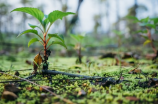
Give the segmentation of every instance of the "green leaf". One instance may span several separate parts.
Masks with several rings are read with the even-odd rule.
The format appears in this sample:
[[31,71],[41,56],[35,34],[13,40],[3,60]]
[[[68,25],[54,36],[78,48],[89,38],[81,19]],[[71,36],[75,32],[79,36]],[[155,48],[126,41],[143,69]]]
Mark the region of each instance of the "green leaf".
[[68,12],[64,12],[56,10],[52,12],[48,15],[48,18],[51,24],[52,23],[56,21],[56,20],[61,19],[62,21],[62,18],[66,16],[71,14],[75,14],[76,13]]
[[58,41],[52,41],[52,46],[54,44],[58,44],[66,48],[67,50],[67,45],[66,47],[65,43]]
[[154,29],[157,27],[153,24],[147,24],[145,25],[151,28],[155,28]]
[[149,40],[147,40],[142,44],[145,45],[151,42],[151,40],[147,39]]
[[48,34],[49,38],[55,37],[56,38],[62,41],[63,43],[64,41],[64,39],[60,36],[56,34]]
[[47,26],[49,23],[49,19],[47,17],[46,19],[42,21],[42,24],[45,30],[46,30]]
[[148,37],[148,36],[140,35],[146,40],[150,39]]
[[17,8],[11,11],[11,12],[16,11],[24,12],[29,14],[33,16],[38,20],[39,20],[39,21],[42,25],[42,21],[44,17],[44,16],[43,12],[36,8],[28,7],[20,7],[22,8]]
[[137,30],[139,31],[135,31],[134,33],[147,33],[147,30]]
[[155,26],[158,22],[158,18],[151,18],[151,20],[154,22]]
[[113,32],[117,35],[122,35],[123,33],[122,32],[117,30],[113,30]]
[[38,31],[33,29],[29,29],[27,30],[26,30],[21,33],[16,37],[18,37],[24,34],[28,33],[32,33],[38,35]]
[[143,23],[148,23],[149,21],[149,17],[147,17],[142,19],[139,21]]
[[79,42],[85,37],[81,35],[78,35],[70,34],[70,36]]
[[133,16],[126,16],[126,18],[134,20],[138,22],[139,20],[137,17]]
[[37,38],[32,38],[28,43],[28,47],[33,43],[39,41]]
[[30,23],[27,24],[33,29],[37,27],[38,27],[40,26],[30,24]]

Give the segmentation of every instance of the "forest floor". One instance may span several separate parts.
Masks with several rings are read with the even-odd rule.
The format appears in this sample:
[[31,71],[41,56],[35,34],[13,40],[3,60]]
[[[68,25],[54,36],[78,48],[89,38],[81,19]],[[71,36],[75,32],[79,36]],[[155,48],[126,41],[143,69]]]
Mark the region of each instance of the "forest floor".
[[[105,58],[101,59],[98,57],[82,57],[83,64],[75,64],[76,58],[72,57],[72,58],[68,57],[64,58],[60,57],[50,57],[48,61],[49,63],[49,70],[53,70],[82,75],[91,76],[95,76],[104,78],[107,80],[99,79],[95,79],[91,80],[82,78],[72,77],[64,75],[50,75],[52,78],[52,85],[50,82],[47,75],[42,75],[41,70],[42,66],[38,71],[39,73],[34,77],[30,79],[31,83],[20,79],[21,78],[25,78],[31,75],[33,68],[32,61],[35,57],[24,57],[24,58],[12,56],[0,56],[0,104],[5,104],[3,103],[12,104],[63,104],[67,103],[90,104],[120,104],[124,103],[131,104],[139,103],[140,104],[146,103],[158,104],[158,78],[157,74],[158,72],[157,68],[157,64],[153,64],[151,60],[143,59],[139,59],[139,60],[132,58],[125,59],[121,60],[117,60],[116,58]],[[11,75],[17,75],[19,78]],[[11,74],[7,76],[6,74]],[[36,83],[37,85],[33,84]]]

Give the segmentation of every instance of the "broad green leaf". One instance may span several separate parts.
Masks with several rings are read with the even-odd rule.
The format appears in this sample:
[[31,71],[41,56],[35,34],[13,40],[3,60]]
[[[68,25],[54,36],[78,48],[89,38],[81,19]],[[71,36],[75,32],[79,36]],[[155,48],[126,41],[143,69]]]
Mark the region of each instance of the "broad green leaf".
[[54,37],[62,41],[63,43],[64,41],[64,39],[58,35],[56,34],[49,34],[47,35],[51,38]]
[[36,8],[28,7],[20,7],[22,8],[17,8],[11,11],[11,12],[16,11],[24,12],[29,14],[33,16],[38,20],[39,20],[39,21],[42,25],[42,21],[44,17],[44,16],[43,12]]
[[80,39],[77,35],[71,34],[70,35],[70,36],[79,42],[80,40]]
[[141,35],[145,40],[149,40],[148,36]]
[[37,38],[32,38],[28,43],[28,47],[33,43],[39,41]]
[[24,34],[28,33],[32,33],[38,35],[38,31],[33,29],[29,29],[27,30],[26,30],[21,33],[16,37],[18,37]]
[[147,30],[137,30],[139,31],[135,31],[134,33],[147,33]]
[[158,18],[151,18],[151,20],[154,22],[155,26],[158,22]]
[[148,23],[149,21],[149,17],[147,17],[142,19],[139,21],[143,23]]
[[66,16],[71,14],[75,14],[76,13],[68,12],[64,12],[56,10],[52,12],[48,15],[48,18],[51,24],[52,23],[56,21],[56,20],[61,19],[62,21],[62,18]]
[[147,40],[142,44],[145,45],[151,42],[151,40],[147,39],[149,40]]
[[28,25],[33,29],[37,27],[38,27],[40,26],[34,25],[33,25],[29,23]]
[[154,29],[157,27],[153,24],[147,24],[145,25],[151,28],[155,28]]
[[51,45],[52,44],[53,45],[54,44],[58,44],[66,48],[67,50],[67,45],[66,47],[65,43],[58,41],[52,41]]

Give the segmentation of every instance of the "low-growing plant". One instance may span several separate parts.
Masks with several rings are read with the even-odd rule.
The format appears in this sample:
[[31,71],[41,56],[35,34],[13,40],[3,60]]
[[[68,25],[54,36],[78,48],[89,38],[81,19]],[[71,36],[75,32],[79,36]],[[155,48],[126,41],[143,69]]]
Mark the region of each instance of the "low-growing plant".
[[76,61],[76,63],[80,63],[81,65],[82,61],[82,54],[81,53],[82,47],[81,43],[82,45],[82,40],[84,39],[84,35],[77,35],[71,34],[70,36],[76,40],[76,44],[74,45],[76,50],[77,50],[78,57]]
[[[28,7],[20,7],[22,8],[17,8],[11,11],[11,12],[16,11],[18,11],[30,14],[31,15],[37,19],[40,24],[39,26],[37,25],[30,24],[28,25],[32,28],[27,30],[26,30],[19,34],[18,37],[22,35],[27,33],[31,33],[35,34],[38,38],[32,38],[28,43],[28,48],[32,43],[36,42],[40,42],[42,45],[44,49],[44,53],[43,58],[39,55],[41,54],[39,53],[37,58],[40,59],[40,61],[36,61],[35,64],[39,64],[38,65],[42,63],[43,61],[43,70],[47,70],[48,68],[48,63],[47,61],[49,56],[51,52],[49,49],[50,46],[56,44],[58,44],[66,48],[67,48],[65,44],[64,39],[56,33],[54,34],[52,34],[48,33],[50,28],[55,21],[59,19],[61,19],[66,16],[68,15],[75,14],[71,12],[64,12],[57,10],[53,11],[47,15],[46,15],[40,10],[36,8]],[[56,38],[59,40],[57,41],[53,41],[48,45],[49,42],[51,38]],[[37,29],[39,29],[43,35],[42,36],[38,33]],[[37,70],[37,68],[35,68],[35,73]],[[41,60],[42,59],[42,62]]]

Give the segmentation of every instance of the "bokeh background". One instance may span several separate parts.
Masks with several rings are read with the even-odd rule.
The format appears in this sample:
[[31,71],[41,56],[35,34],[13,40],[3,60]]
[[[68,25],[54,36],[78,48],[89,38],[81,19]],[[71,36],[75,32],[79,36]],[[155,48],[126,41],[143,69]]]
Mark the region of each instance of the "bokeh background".
[[[139,36],[141,34],[134,32],[141,29],[138,23],[134,23],[131,19],[125,17],[130,16],[135,16],[140,19],[148,16],[152,18],[158,16],[158,0],[0,0],[0,55],[9,55],[14,53],[28,56],[30,53],[38,53],[42,47],[40,44],[36,43],[32,45],[28,49],[27,45],[28,41],[36,35],[30,34],[24,35],[17,38],[17,35],[21,32],[29,28],[28,23],[35,24],[39,24],[34,18],[27,14],[20,12],[10,12],[14,9],[20,7],[35,7],[40,9],[46,14],[48,14],[54,10],[60,10],[66,12],[73,12],[77,14],[73,16],[72,15],[57,21],[53,25],[48,33],[59,33],[65,37],[65,41],[68,47],[67,50],[57,45],[50,48],[54,51],[54,55],[70,56],[76,53],[72,44],[75,44],[74,40],[68,35],[72,34],[76,35],[80,34],[86,36],[82,42],[83,48],[84,46],[83,52],[94,55],[102,53],[108,50],[112,50],[117,48],[121,49],[124,48],[124,51],[132,51],[131,47],[135,47],[142,46],[144,39]],[[154,39],[157,39],[157,34],[154,29],[151,32]],[[150,47],[148,51],[152,50]],[[141,49],[136,51],[142,51]],[[149,47],[148,45],[145,47]]]

